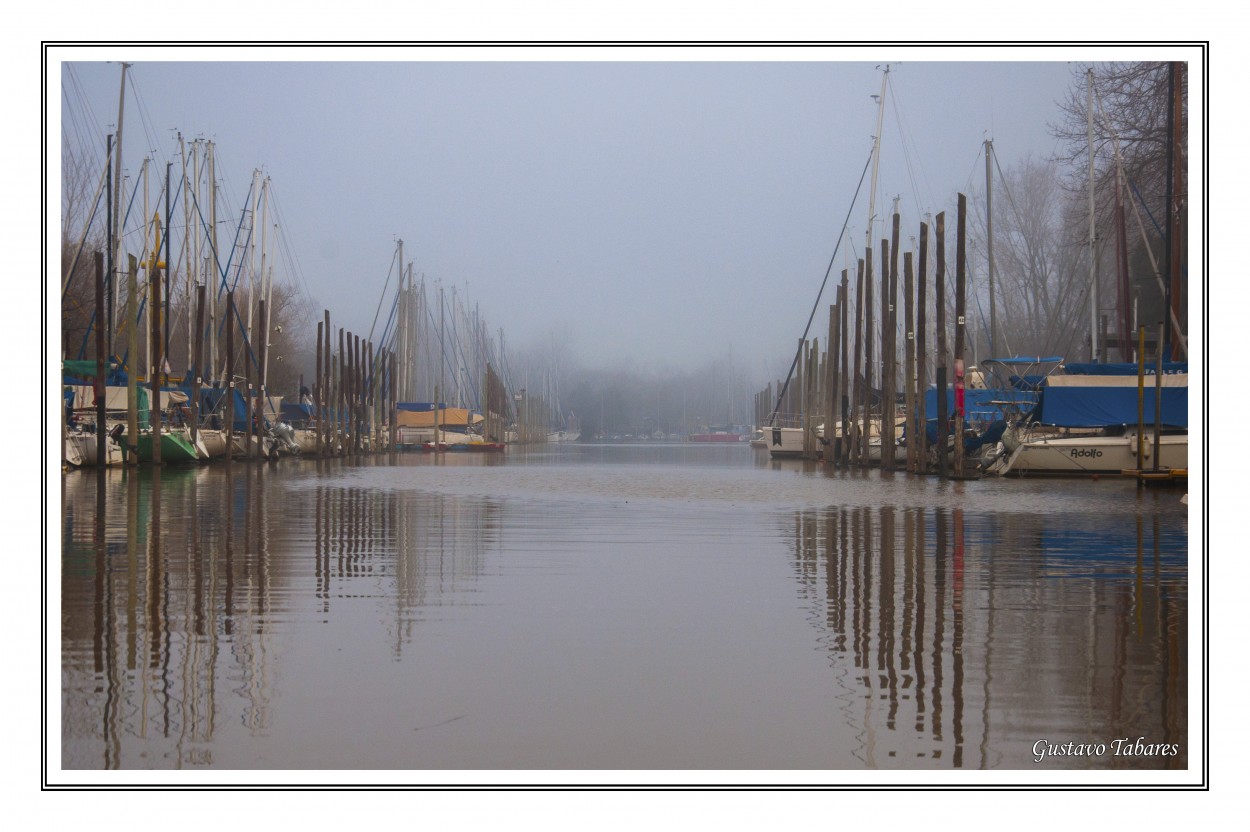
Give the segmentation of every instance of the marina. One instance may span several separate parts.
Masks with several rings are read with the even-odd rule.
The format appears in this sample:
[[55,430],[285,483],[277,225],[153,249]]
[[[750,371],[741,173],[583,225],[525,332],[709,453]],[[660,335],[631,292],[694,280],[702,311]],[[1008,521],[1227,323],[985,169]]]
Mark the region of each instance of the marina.
[[[62,63],[63,157],[59,357],[48,424],[47,664],[61,675],[48,694],[51,771],[85,784],[96,772],[177,772],[197,784],[236,770],[327,784],[341,771],[391,782],[505,784],[511,779],[744,785],[779,777],[820,785],[931,783],[1190,786],[1206,755],[1205,344],[1189,352],[1188,62],[1155,60],[1101,63],[995,62],[988,77],[975,62],[583,63],[573,75],[559,62]],[[142,85],[157,79],[209,91],[229,78],[361,108],[351,124],[384,123],[359,90],[392,90],[425,108],[397,144],[325,124],[324,159],[359,161],[368,186],[318,186],[284,162],[292,147],[252,142],[309,116],[298,102],[266,132],[258,110],[235,131],[176,128],[158,140],[151,122],[183,111]],[[1005,140],[947,111],[981,97],[983,83],[1022,108]],[[227,136],[267,161],[238,179]],[[937,195],[917,193],[921,157],[943,178]],[[235,108],[204,95],[202,110],[229,124]],[[919,131],[904,112],[914,106],[932,119]],[[514,85],[544,106],[518,108]]]

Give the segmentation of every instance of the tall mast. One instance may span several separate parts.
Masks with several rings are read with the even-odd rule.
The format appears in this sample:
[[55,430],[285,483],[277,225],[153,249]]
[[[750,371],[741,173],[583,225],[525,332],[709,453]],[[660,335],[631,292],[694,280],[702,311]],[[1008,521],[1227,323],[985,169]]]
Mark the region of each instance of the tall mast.
[[250,343],[251,335],[254,331],[253,326],[253,310],[255,306],[256,294],[256,240],[259,194],[259,170],[254,170],[252,188],[251,224],[248,243],[249,257],[248,277],[249,275],[248,292],[247,339]]
[[[1176,197],[1179,191],[1176,180],[1179,143],[1176,125],[1180,113],[1179,90],[1179,80],[1177,72],[1177,62],[1168,62],[1168,98],[1167,121],[1168,140],[1166,192],[1165,251],[1168,278],[1165,284],[1164,301],[1165,307],[1164,320],[1170,315],[1174,318],[1179,318],[1179,240],[1176,236],[1177,222]],[[1171,358],[1173,339],[1173,327],[1165,327],[1164,353]]]
[[[147,282],[153,278],[153,270],[148,263],[155,263],[155,253],[148,251],[149,241],[155,242],[155,217],[149,206],[149,173],[150,159],[145,157],[141,171],[141,177],[143,181],[143,211],[144,233],[142,254],[145,271],[144,292],[145,296],[151,292]],[[145,336],[142,340],[144,352],[144,360],[141,366],[145,368],[151,368],[151,339]],[[150,304],[143,304],[144,314],[144,324],[143,333],[150,333],[150,320],[147,316],[151,314]],[[138,320],[132,320],[129,324],[137,326]],[[137,355],[131,360],[137,362]]]
[[184,311],[187,327],[187,363],[190,364],[192,337],[192,305],[190,300],[193,295],[192,289],[193,273],[193,258],[191,234],[191,182],[188,176],[185,142],[181,132],[177,135],[182,172],[183,207],[184,219],[184,231],[182,243],[182,258],[184,265],[187,303]]
[[272,277],[273,267],[268,261],[269,194],[270,178],[266,177],[262,186],[262,236],[261,277],[262,281],[261,296],[265,303],[265,314],[259,324],[262,328],[260,344],[264,358],[260,371],[261,389],[264,390],[267,385],[267,369],[269,357],[268,344],[272,329],[270,322],[273,314],[272,307]]
[[990,359],[998,356],[996,348],[996,306],[994,286],[995,273],[994,268],[992,218],[992,181],[991,166],[993,154],[993,141],[988,138],[985,142],[986,172],[986,225],[989,299],[990,313],[988,346]]
[[[398,346],[396,353],[399,359],[398,391],[405,401],[409,400],[407,396],[406,383],[407,369],[407,343],[408,335],[406,279],[403,256],[403,240],[397,239],[396,268],[398,273],[397,314],[395,342]],[[392,373],[396,372],[393,367]]]
[[[440,306],[440,332],[439,337],[440,341],[439,362],[439,384],[438,388],[442,395],[445,396],[446,385],[445,384],[445,366],[446,362],[445,351],[445,321],[444,298],[444,290],[440,280],[439,290]],[[436,395],[436,409],[439,407]]]
[[1090,361],[1096,363],[1099,359],[1098,326],[1098,300],[1095,207],[1095,155],[1093,125],[1093,82],[1094,76],[1092,67],[1087,70],[1087,137],[1089,153],[1088,194],[1088,239],[1090,267]]
[[871,249],[873,244],[873,237],[872,226],[875,216],[875,202],[877,190],[884,108],[889,68],[888,63],[883,71],[881,90],[879,96],[874,96],[878,103],[878,113],[873,145],[873,163],[868,208],[868,218],[866,232],[866,247]]
[[209,330],[210,348],[207,362],[209,378],[216,378],[217,332],[216,300],[218,287],[221,281],[220,270],[220,261],[217,236],[216,203],[217,190],[215,174],[215,164],[214,143],[210,140],[207,144],[207,161],[210,196],[209,201],[209,240],[211,252],[212,291],[207,293],[208,301]]
[[[111,271],[109,277],[112,293],[112,309],[115,313],[118,303],[121,267],[120,262],[121,252],[120,199],[122,187],[122,137],[126,73],[131,64],[123,62],[120,85],[116,137],[114,152],[114,173],[111,211],[113,234],[110,251]],[[114,323],[110,315],[109,328],[110,339],[109,350],[113,351],[112,336]]]

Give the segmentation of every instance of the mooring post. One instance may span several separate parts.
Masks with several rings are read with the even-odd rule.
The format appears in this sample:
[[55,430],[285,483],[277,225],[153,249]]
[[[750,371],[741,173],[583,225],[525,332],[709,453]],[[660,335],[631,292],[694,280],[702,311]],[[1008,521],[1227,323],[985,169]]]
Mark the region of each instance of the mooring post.
[[917,350],[915,392],[917,408],[917,465],[919,472],[928,473],[927,405],[925,400],[927,387],[926,304],[926,294],[928,251],[928,226],[923,222],[920,227],[919,260],[919,272],[916,290],[916,346]]
[[935,228],[936,244],[935,298],[936,332],[936,369],[938,420],[937,439],[940,478],[947,479],[949,475],[949,410],[947,376],[948,357],[946,323],[945,266],[945,243],[944,234],[945,212],[937,214]]
[[906,468],[909,473],[917,472],[918,432],[916,418],[914,302],[913,304],[914,283],[912,253],[907,251],[904,255],[904,327],[905,337],[904,360],[904,392],[906,419],[906,427],[904,433],[907,440]]
[[225,393],[227,398],[226,441],[226,460],[227,464],[232,462],[234,451],[233,445],[235,416],[234,335],[236,323],[236,313],[233,290],[228,290],[227,295],[226,354],[226,373],[227,381]]
[[865,370],[864,421],[861,439],[861,466],[868,466],[870,462],[870,444],[874,371],[874,349],[873,292],[872,249],[869,245],[865,250],[865,278],[864,282],[865,294]]
[[956,318],[954,363],[955,367],[955,387],[956,403],[955,426],[954,465],[956,475],[962,477],[965,473],[963,441],[966,403],[965,396],[965,374],[964,363],[966,320],[966,196],[961,192],[958,196],[956,274]]

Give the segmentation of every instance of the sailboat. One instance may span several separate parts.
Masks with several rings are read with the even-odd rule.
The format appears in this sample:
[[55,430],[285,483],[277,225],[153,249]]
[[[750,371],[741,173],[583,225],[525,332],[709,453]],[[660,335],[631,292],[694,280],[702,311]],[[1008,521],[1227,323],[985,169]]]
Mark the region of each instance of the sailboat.
[[[1188,384],[1187,363],[1170,364],[1160,379],[1150,375],[1150,382],[1143,384],[1133,364],[1073,364],[1046,378],[1035,410],[1003,433],[1001,452],[985,469],[996,475],[1051,474],[1085,475],[1094,474],[1118,474],[1126,470],[1156,468],[1165,471],[1185,471],[1188,466]],[[1149,424],[1153,426],[1158,386],[1159,431],[1157,437],[1145,424],[1145,414],[1151,414]]]
[[[1037,409],[1005,431],[1001,453],[987,468],[997,474],[1049,473],[1078,474],[1120,473],[1139,476],[1187,476],[1188,461],[1188,362],[1164,363],[1172,343],[1188,351],[1168,286],[1178,281],[1179,256],[1169,257],[1170,283],[1165,287],[1151,256],[1152,267],[1163,290],[1167,328],[1161,322],[1155,367],[1148,371],[1145,365],[1145,330],[1138,326],[1138,364],[1103,363],[1098,334],[1096,238],[1094,202],[1093,69],[1088,71],[1088,128],[1090,148],[1089,201],[1091,292],[1090,364],[1066,364],[1063,372],[1048,376],[1041,387]],[[1179,155],[1173,118],[1169,117],[1169,190],[1165,240],[1170,252],[1176,230],[1171,197],[1173,163]],[[1116,162],[1117,188],[1124,176],[1117,137],[1111,132]],[[1170,87],[1177,78],[1169,71]]]

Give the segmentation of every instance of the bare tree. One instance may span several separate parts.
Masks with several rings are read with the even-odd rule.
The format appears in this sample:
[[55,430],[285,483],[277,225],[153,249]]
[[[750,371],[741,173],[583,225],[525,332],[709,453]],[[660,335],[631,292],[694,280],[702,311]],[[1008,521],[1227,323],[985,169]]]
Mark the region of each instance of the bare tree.
[[[1162,296],[1147,250],[1164,273],[1168,272],[1163,255],[1166,232],[1169,156],[1174,150],[1168,119],[1174,78],[1180,89],[1179,107],[1173,108],[1171,122],[1178,139],[1179,157],[1171,160],[1183,175],[1187,153],[1187,75],[1185,63],[1140,62],[1093,65],[1093,127],[1096,242],[1110,251],[1123,240],[1129,270],[1127,296],[1121,301],[1137,305],[1139,321],[1153,321],[1163,318]],[[1089,80],[1086,66],[1075,66],[1067,98],[1061,104],[1062,120],[1051,128],[1055,136],[1065,141],[1065,152],[1059,159],[1067,165],[1066,188],[1075,200],[1085,200],[1089,183]],[[1088,243],[1088,209],[1068,211],[1067,236]],[[1187,223],[1187,190],[1183,183],[1178,189],[1173,185],[1172,207],[1181,228]],[[1175,239],[1184,277],[1184,232]],[[1121,205],[1125,219],[1117,226],[1116,205]],[[1182,301],[1181,323],[1184,328],[1185,313]],[[1187,281],[1181,280],[1183,298]]]
[[[995,186],[994,249],[998,333],[1003,342],[997,345],[998,352],[1022,355],[1061,355],[1076,357],[1088,319],[1088,253],[1082,242],[1065,232],[1071,227],[1071,213],[1078,208],[1063,187],[1061,166],[1056,162],[1029,158],[1003,170]],[[978,276],[986,276],[989,266],[983,261],[986,244],[983,194],[973,194],[969,224],[972,248],[982,259],[973,269]],[[978,292],[984,296],[989,291],[983,278],[978,281]],[[988,297],[983,297],[979,307],[988,308]]]

